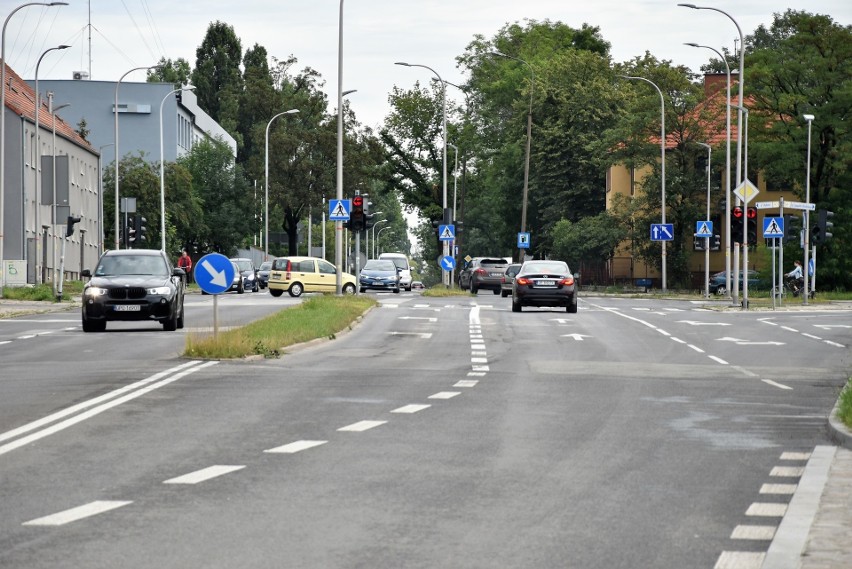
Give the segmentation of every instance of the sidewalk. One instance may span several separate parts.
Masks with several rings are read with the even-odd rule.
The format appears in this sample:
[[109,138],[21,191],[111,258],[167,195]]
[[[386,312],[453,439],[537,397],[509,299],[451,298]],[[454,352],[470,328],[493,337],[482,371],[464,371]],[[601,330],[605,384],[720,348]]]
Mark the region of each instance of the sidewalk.
[[67,302],[33,301],[15,300],[3,298],[0,301],[0,318],[4,318],[34,314],[38,314],[69,311],[79,309],[80,305],[80,298],[75,298],[73,302]]

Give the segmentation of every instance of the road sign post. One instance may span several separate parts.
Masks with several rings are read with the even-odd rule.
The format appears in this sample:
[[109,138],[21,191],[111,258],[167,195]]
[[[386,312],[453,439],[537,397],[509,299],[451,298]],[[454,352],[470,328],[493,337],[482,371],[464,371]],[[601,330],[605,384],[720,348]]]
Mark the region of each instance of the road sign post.
[[212,253],[202,257],[195,266],[194,273],[195,281],[203,292],[213,295],[213,319],[214,339],[218,334],[218,296],[229,289],[234,278],[235,272],[232,262],[225,256],[218,253]]

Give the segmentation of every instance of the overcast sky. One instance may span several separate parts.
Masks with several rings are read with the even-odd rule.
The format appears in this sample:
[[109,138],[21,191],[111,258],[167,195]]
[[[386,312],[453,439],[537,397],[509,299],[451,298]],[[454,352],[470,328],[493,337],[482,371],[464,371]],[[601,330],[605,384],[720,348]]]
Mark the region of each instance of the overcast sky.
[[[697,70],[715,53],[682,45],[685,41],[733,50],[737,31],[733,22],[720,12],[677,7],[677,0],[347,0],[344,5],[344,89],[358,89],[350,98],[352,107],[361,122],[376,128],[388,112],[387,96],[394,85],[409,88],[418,80],[425,83],[431,75],[426,69],[394,66],[396,60],[430,66],[449,82],[460,83],[465,80],[454,62],[477,33],[491,39],[504,24],[526,19],[560,21],[577,29],[585,23],[599,27],[603,38],[611,44],[613,60],[621,62],[648,51],[657,57]],[[68,0],[69,6],[23,8],[10,19],[4,38],[8,63],[26,79],[34,78],[36,63],[45,50],[63,43],[73,47],[45,55],[39,68],[39,78],[71,78],[74,71],[91,71],[91,79],[114,81],[133,67],[155,64],[162,56],[173,59],[184,57],[194,66],[196,51],[211,21],[219,20],[232,24],[244,50],[257,43],[264,46],[270,55],[283,60],[292,54],[299,59],[298,69],[309,66],[321,73],[333,107],[336,99],[337,81],[339,0]],[[696,0],[700,5],[716,7],[732,15],[747,36],[760,24],[770,25],[773,12],[782,12],[788,8],[829,15],[841,25],[852,25],[852,0]],[[2,1],[2,18],[25,1]],[[144,71],[129,75],[124,81],[144,81]],[[463,98],[449,90],[448,96]]]

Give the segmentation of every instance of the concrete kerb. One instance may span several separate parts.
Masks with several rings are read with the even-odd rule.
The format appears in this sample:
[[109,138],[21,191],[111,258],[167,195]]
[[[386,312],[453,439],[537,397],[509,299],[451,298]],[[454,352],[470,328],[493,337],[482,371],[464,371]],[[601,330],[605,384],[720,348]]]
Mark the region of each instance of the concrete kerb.
[[830,439],[838,445],[850,450],[852,450],[852,432],[839,418],[840,399],[839,397],[828,419],[828,428]]

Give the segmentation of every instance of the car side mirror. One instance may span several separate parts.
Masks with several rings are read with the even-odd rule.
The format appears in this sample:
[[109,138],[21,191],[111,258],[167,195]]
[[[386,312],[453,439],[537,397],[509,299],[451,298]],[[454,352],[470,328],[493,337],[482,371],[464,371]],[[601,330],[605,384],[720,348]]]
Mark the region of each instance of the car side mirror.
[[172,272],[172,276],[185,277],[186,275],[186,271],[182,268],[174,267]]
[[87,278],[91,278],[92,275],[90,269],[86,268],[81,271],[81,277]]

